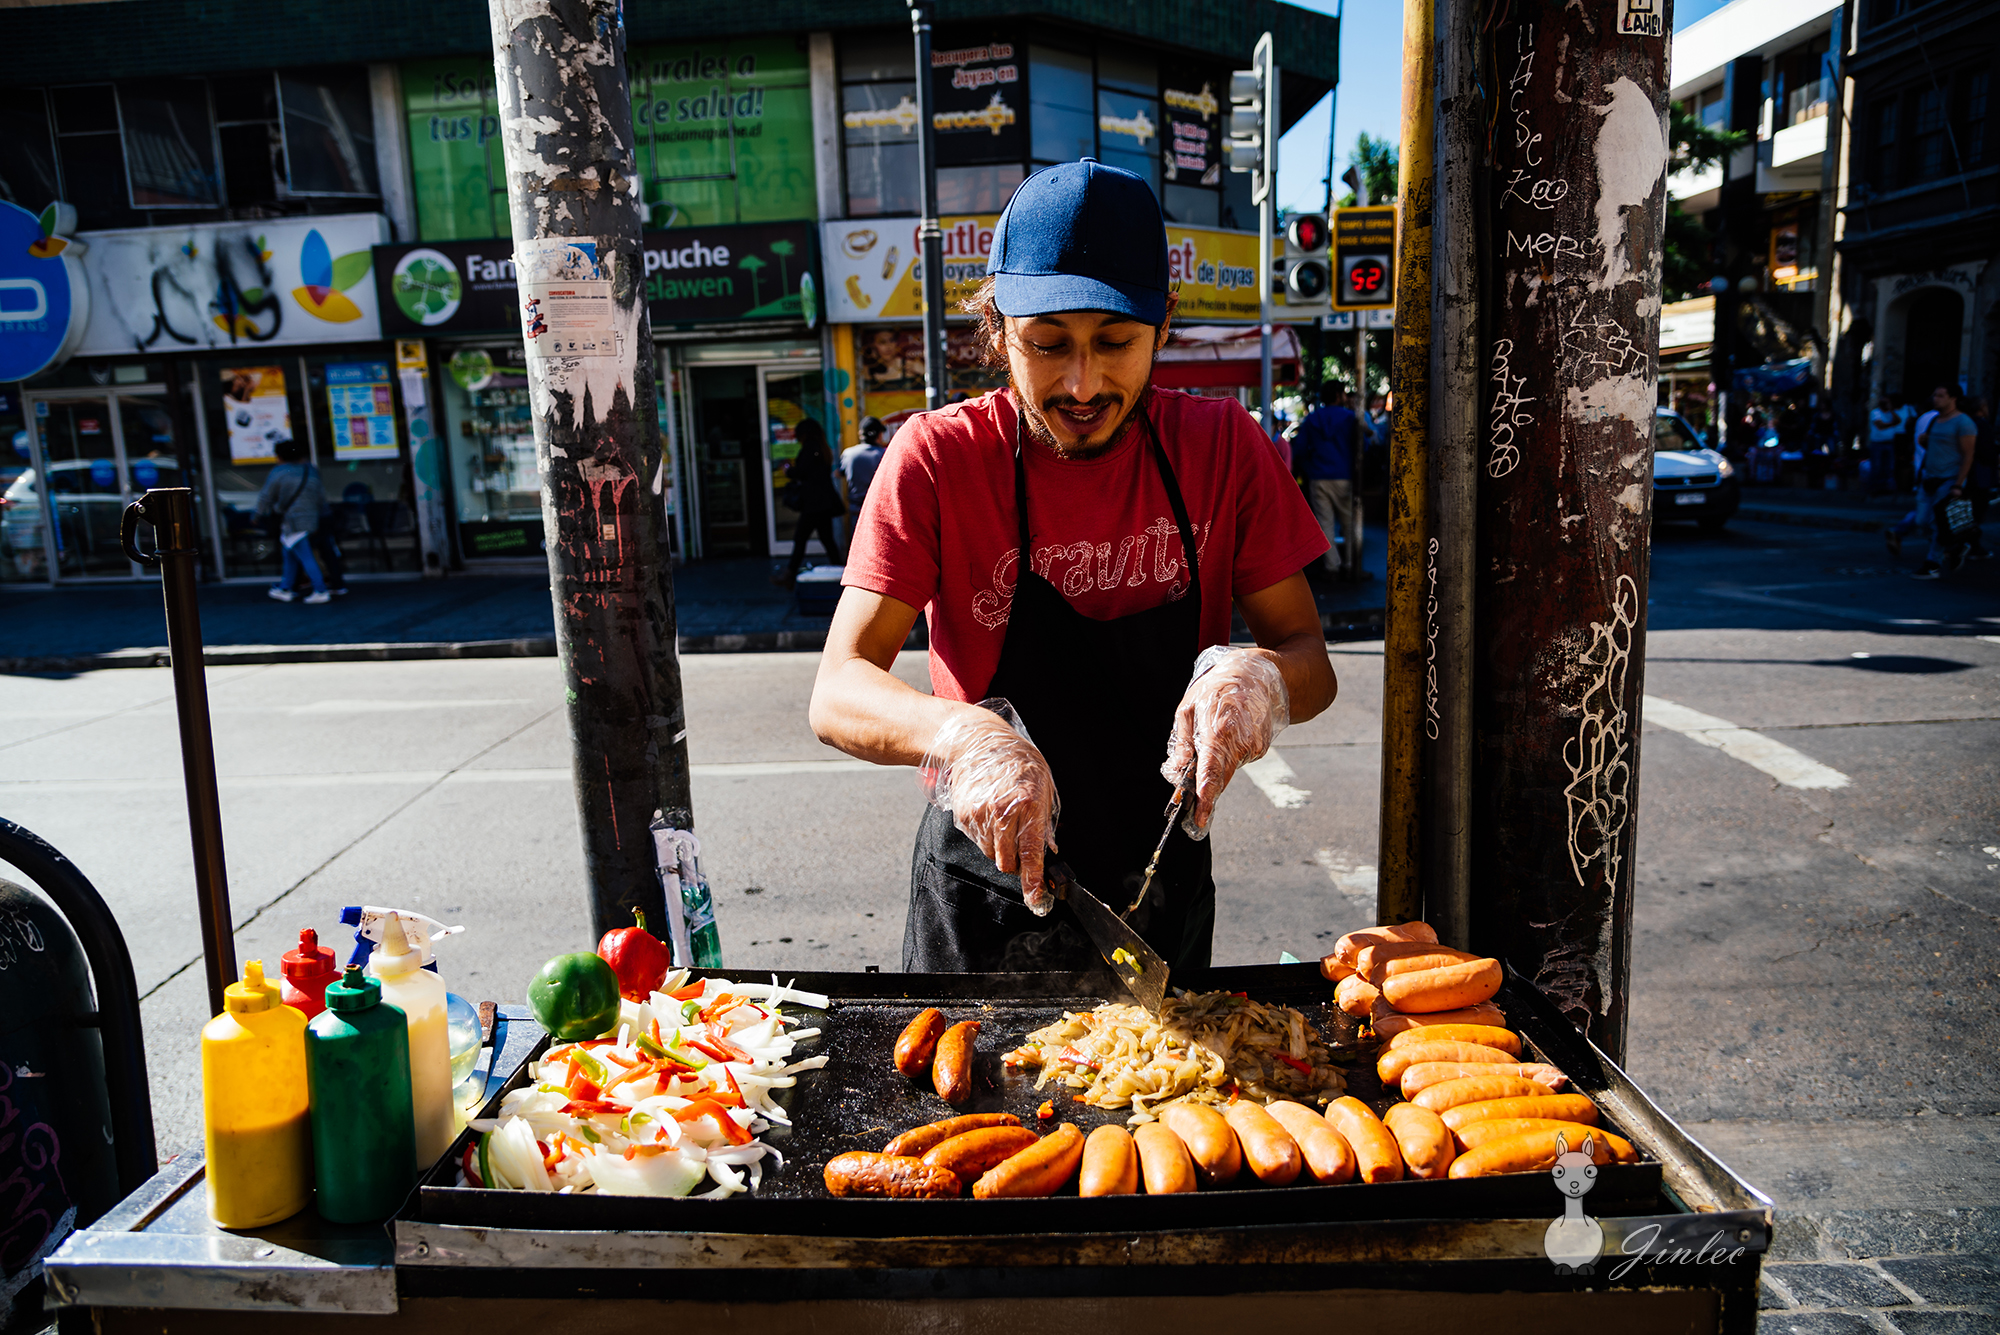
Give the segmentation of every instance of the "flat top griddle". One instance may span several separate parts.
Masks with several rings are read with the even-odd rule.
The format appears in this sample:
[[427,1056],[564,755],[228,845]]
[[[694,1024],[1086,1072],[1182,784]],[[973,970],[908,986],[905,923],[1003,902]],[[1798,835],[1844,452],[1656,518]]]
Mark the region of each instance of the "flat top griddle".
[[[1072,1090],[1055,1079],[1037,1093],[1034,1069],[1008,1069],[1000,1059],[1035,1030],[1072,1011],[1130,998],[1109,974],[929,975],[867,973],[802,975],[783,981],[832,998],[824,1013],[786,1003],[785,1010],[822,1034],[803,1043],[795,1058],[825,1053],[831,1060],[780,1098],[795,1124],[763,1134],[786,1162],[775,1171],[767,1159],[761,1190],[715,1201],[496,1191],[455,1186],[464,1139],[426,1176],[405,1217],[440,1224],[545,1230],[654,1230],[861,1237],[1215,1228],[1368,1219],[1546,1217],[1561,1204],[1545,1173],[1479,1179],[1268,1188],[1245,1173],[1232,1187],[1169,1197],[1078,1198],[1074,1182],[1054,1198],[1027,1200],[879,1200],[830,1197],[821,1174],[826,1161],[847,1150],[877,1150],[903,1130],[961,1112],[1008,1111],[1042,1131],[1070,1121],[1086,1133],[1107,1122],[1124,1123],[1131,1110],[1100,1110],[1072,1101]],[[1657,1134],[1623,1119],[1601,1096],[1627,1083],[1531,986],[1512,976],[1496,1000],[1525,1041],[1523,1059],[1551,1061],[1569,1074],[1573,1089],[1599,1098],[1603,1124],[1639,1146],[1641,1163],[1605,1166],[1588,1200],[1593,1216],[1643,1215],[1666,1209]],[[1360,1046],[1357,1022],[1341,1014],[1315,965],[1218,969],[1175,981],[1192,991],[1229,990],[1300,1009],[1338,1056],[1350,1057],[1348,1091],[1380,1112],[1398,1099],[1374,1077],[1371,1045]],[[972,1100],[954,1109],[935,1094],[927,1077],[906,1080],[890,1061],[895,1039],[918,1009],[934,1004],[951,1019],[981,1021]],[[743,969],[704,971],[746,982],[755,975]],[[1055,1102],[1055,1118],[1041,1121],[1035,1111],[1046,1098]],[[525,1083],[528,1063],[523,1062],[504,1088]]]

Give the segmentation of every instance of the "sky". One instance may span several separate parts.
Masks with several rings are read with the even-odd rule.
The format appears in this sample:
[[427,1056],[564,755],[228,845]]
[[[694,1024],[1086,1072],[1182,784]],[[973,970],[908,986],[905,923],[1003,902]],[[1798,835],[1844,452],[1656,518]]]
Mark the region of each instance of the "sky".
[[[1392,141],[1400,140],[1403,0],[1345,0],[1342,22],[1339,87],[1283,136],[1280,147],[1279,206],[1290,211],[1319,211],[1325,204],[1326,160],[1330,111],[1338,154],[1334,169],[1336,199],[1345,189],[1336,179],[1348,167],[1357,136],[1363,132]],[[1684,27],[1722,7],[1728,0],[1677,0],[1673,16],[1676,27]],[[1343,0],[1291,0],[1300,7],[1328,14],[1341,12]]]

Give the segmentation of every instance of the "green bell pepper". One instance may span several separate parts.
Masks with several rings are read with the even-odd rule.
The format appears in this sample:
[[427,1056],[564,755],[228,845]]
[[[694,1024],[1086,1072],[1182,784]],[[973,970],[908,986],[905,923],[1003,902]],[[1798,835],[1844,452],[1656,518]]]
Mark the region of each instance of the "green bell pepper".
[[570,1042],[599,1037],[617,1025],[619,1012],[620,990],[617,976],[608,962],[593,953],[580,952],[556,956],[545,963],[528,986],[528,1001],[538,1022],[558,1042]]

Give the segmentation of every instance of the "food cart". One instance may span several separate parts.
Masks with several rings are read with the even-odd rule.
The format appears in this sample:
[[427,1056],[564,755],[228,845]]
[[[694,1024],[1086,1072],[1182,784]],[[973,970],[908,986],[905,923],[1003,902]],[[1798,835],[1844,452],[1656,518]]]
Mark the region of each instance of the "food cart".
[[[934,1201],[830,1198],[819,1171],[836,1152],[876,1148],[897,1132],[950,1111],[924,1084],[903,1079],[889,1061],[897,1031],[923,1005],[983,1020],[972,1110],[1014,1112],[1030,1125],[1044,1096],[1065,1101],[1057,1117],[1087,1127],[1124,1116],[1075,1105],[999,1056],[1058,1014],[1122,997],[1110,974],[920,975],[812,973],[786,983],[830,998],[811,1048],[831,1058],[784,1097],[795,1127],[765,1133],[786,1162],[756,1193],[715,1201],[493,1191],[458,1186],[461,1138],[386,1227],[326,1225],[310,1211],[267,1229],[225,1232],[208,1221],[200,1161],[183,1158],[58,1251],[47,1270],[64,1326],[110,1332],[263,1331],[279,1312],[326,1331],[474,1330],[500,1335],[670,1327],[716,1332],[1006,1330],[1056,1323],[1094,1331],[1228,1330],[1255,1324],[1468,1321],[1539,1331],[1755,1331],[1759,1270],[1772,1233],[1772,1204],[1696,1143],[1525,981],[1511,974],[1497,999],[1534,1058],[1560,1066],[1640,1153],[1639,1163],[1604,1165],[1583,1206],[1604,1232],[1594,1274],[1559,1274],[1543,1245],[1564,1201],[1545,1173],[1459,1180],[1224,1188],[1177,1196]],[[1237,991],[1300,1008],[1336,1050],[1360,1057],[1355,1023],[1332,1005],[1333,988],[1311,964],[1216,969],[1181,981],[1192,989]],[[548,1042],[524,1008],[505,1008],[490,1055],[489,1113]],[[1380,1112],[1394,1099],[1358,1059],[1348,1088]]]

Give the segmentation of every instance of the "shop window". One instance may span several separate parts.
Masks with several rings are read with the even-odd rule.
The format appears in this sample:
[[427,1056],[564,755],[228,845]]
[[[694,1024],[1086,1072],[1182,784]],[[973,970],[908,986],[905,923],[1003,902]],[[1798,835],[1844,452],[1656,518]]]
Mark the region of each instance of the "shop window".
[[407,63],[401,68],[407,136],[420,237],[426,240],[485,239],[508,234],[509,220],[494,69],[491,59],[469,58]]
[[45,93],[41,88],[0,88],[0,197],[37,215],[50,201],[61,198],[51,124]]
[[1221,199],[1219,192],[1212,189],[1169,183],[1162,188],[1162,204],[1167,220],[1189,226],[1221,227],[1220,209]]
[[325,70],[281,72],[277,79],[288,193],[294,195],[349,196],[370,197],[378,194],[372,114],[365,67],[356,66]]
[[109,83],[51,88],[48,92],[54,123],[57,159],[64,198],[77,208],[81,228],[146,226],[147,218],[132,209],[127,189],[124,150],[120,136],[115,88]]
[[1913,128],[1915,155],[1915,179],[1920,183],[1943,174],[1947,160],[1946,98],[1943,88],[1922,89],[1917,95]]
[[916,214],[922,209],[916,137],[917,115],[914,82],[882,82],[843,85],[843,138],[848,180],[848,212],[855,217]]
[[1702,125],[1708,128],[1720,130],[1726,126],[1727,108],[1724,85],[1717,85],[1700,93],[1696,115]]
[[1097,62],[1097,80],[1100,86],[1113,88],[1147,97],[1155,96],[1158,86],[1158,69],[1152,57],[1115,43],[1107,43],[1099,50]]
[[116,100],[122,125],[130,201],[135,210],[210,209],[221,206],[222,192],[214,154],[214,139],[206,81],[198,79],[151,79],[129,81],[119,86]]
[[1024,178],[1024,168],[1018,163],[942,168],[937,172],[940,216],[979,214],[996,214],[1004,209],[1014,190]]
[[773,38],[641,48],[630,55],[640,171],[647,176],[646,197],[653,210],[652,227],[812,218],[816,211],[809,66],[802,38]]
[[1090,57],[1043,46],[1029,47],[1031,155],[1038,164],[1064,162],[1095,154],[1097,137],[1094,119],[1093,69]]
[[844,35],[840,38],[838,52],[841,79],[845,82],[908,82],[914,78],[913,42],[906,28],[900,32],[889,31]]
[[1986,159],[1985,150],[1989,112],[1989,72],[1980,70],[1967,79],[1965,101],[1965,127],[1961,139],[1961,148],[1967,169],[1980,165]]
[[1161,166],[1159,104],[1154,97],[1140,97],[1126,92],[1101,87],[1097,93],[1099,161],[1133,172],[1148,183],[1158,196]]
[[278,201],[285,193],[284,139],[279,111],[276,79],[264,71],[210,80],[210,94],[216,121],[227,204],[232,208],[253,208]]
[[1779,126],[1793,125],[1827,114],[1832,88],[1830,71],[1825,68],[1828,58],[1829,39],[1825,33],[1782,54],[1774,62],[1783,104]]
[[540,486],[524,347],[518,341],[489,347],[460,347],[446,363],[442,394],[461,555],[467,558],[534,556],[544,551]]
[[1892,96],[1883,101],[1875,108],[1873,153],[1874,161],[1872,174],[1876,188],[1880,190],[1894,190],[1898,184],[1896,153],[1899,125],[1899,107],[1897,99]]

